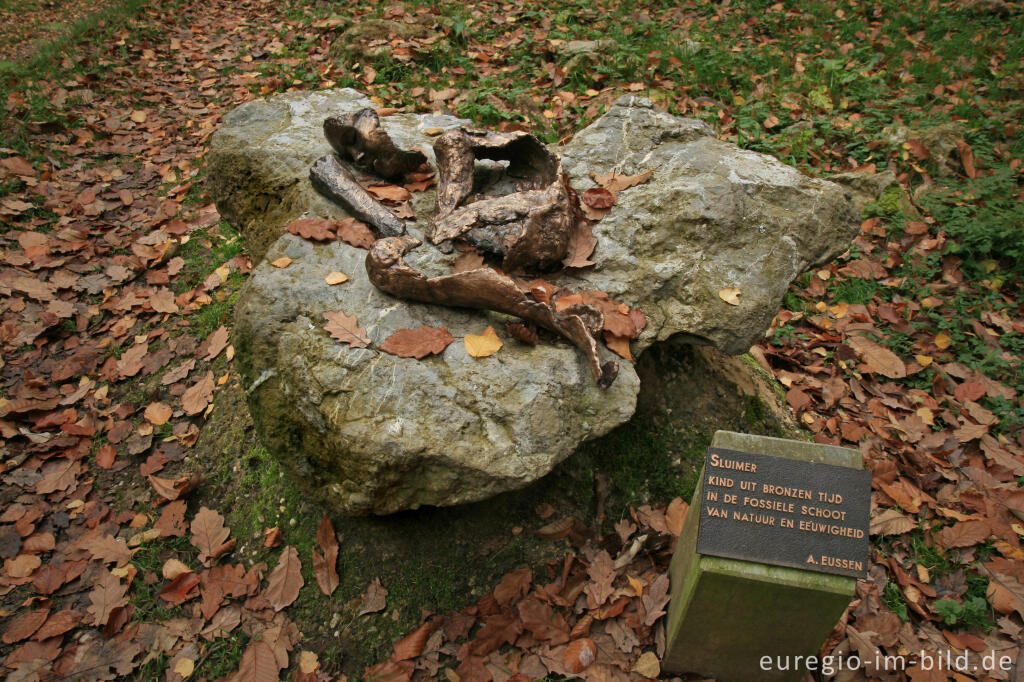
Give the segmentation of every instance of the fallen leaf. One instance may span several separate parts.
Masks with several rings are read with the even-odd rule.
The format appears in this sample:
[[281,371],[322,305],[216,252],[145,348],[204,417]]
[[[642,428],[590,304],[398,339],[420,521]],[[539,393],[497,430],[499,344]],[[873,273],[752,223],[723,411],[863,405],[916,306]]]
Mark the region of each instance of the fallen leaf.
[[274,548],[281,545],[283,538],[283,533],[279,527],[275,526],[265,530],[264,533],[265,538],[264,543],[264,548]]
[[343,283],[349,280],[349,276],[339,271],[334,272],[330,273],[325,277],[326,284],[331,285],[335,285]]
[[128,602],[127,592],[128,586],[124,584],[108,570],[104,569],[89,596],[91,604],[86,611],[92,616],[91,624],[100,627],[105,626],[113,610],[117,608],[125,606]]
[[599,187],[586,190],[581,197],[582,202],[589,207],[600,210],[610,209],[615,203],[616,196],[610,191],[603,187]]
[[226,326],[222,325],[207,337],[198,349],[201,354],[205,350],[202,360],[211,361],[214,359],[227,347],[230,337],[230,333]]
[[950,336],[944,332],[939,332],[934,338],[934,343],[937,348],[941,350],[944,350],[950,347],[952,341]]
[[192,534],[191,542],[199,551],[199,560],[208,565],[210,561],[229,549],[228,545],[233,546],[234,542],[229,542],[230,529],[224,526],[224,518],[217,512],[203,506],[197,513],[189,527]]
[[358,248],[371,249],[376,240],[372,232],[367,225],[352,218],[347,218],[337,222],[336,227],[338,237],[347,243]]
[[244,653],[237,672],[230,679],[239,682],[279,682],[281,667],[273,649],[267,641],[261,640],[251,643]]
[[322,314],[327,321],[324,328],[335,339],[348,344],[353,348],[365,348],[371,341],[366,333],[366,329],[358,326],[356,316],[346,316],[342,311],[329,311]]
[[568,268],[584,268],[595,264],[590,258],[594,251],[598,240],[593,235],[590,223],[584,220],[578,220],[570,236],[567,254],[562,262]]
[[204,480],[202,475],[197,473],[190,476],[183,476],[172,480],[151,475],[147,477],[155,491],[161,497],[169,501],[173,501],[185,497],[197,487]]
[[199,594],[198,588],[200,581],[200,577],[196,574],[190,571],[178,575],[159,591],[158,596],[169,603],[177,605],[194,598]]
[[109,470],[114,464],[116,457],[116,451],[114,447],[108,443],[99,447],[96,454],[96,464],[102,469]]
[[470,356],[476,359],[485,358],[495,354],[502,348],[503,344],[492,327],[488,326],[481,335],[468,335],[464,337],[464,345],[467,352]]
[[870,371],[891,378],[902,378],[906,376],[906,367],[902,360],[892,351],[876,342],[862,336],[850,336],[847,340],[847,344],[855,351]]
[[661,616],[665,615],[664,607],[668,604],[669,598],[669,575],[667,572],[661,574],[647,589],[647,594],[643,595],[641,600],[646,612],[646,616],[643,623],[649,626],[654,624]]
[[379,185],[366,188],[368,192],[372,194],[380,200],[398,203],[411,199],[411,193],[403,187],[395,185]]
[[614,172],[610,172],[603,175],[598,175],[591,173],[591,178],[600,185],[611,192],[616,193],[640,184],[646,183],[651,177],[653,173],[653,168],[637,175],[631,176],[624,175]]
[[973,151],[969,144],[963,140],[958,139],[956,142],[961,162],[967,177],[974,180],[977,176]]
[[163,565],[161,571],[162,577],[167,580],[172,580],[185,573],[191,572],[192,569],[181,561],[172,557],[167,560]]
[[425,622],[416,630],[395,643],[391,659],[393,662],[397,662],[417,658],[422,652],[428,638],[433,628],[431,623]]
[[968,547],[981,543],[991,535],[991,529],[989,523],[983,520],[959,521],[953,525],[942,529],[936,536],[939,542],[943,547],[950,548]]
[[658,679],[661,673],[660,663],[658,657],[654,652],[646,651],[638,658],[633,667],[632,671],[645,678],[652,679]]
[[418,329],[400,329],[390,336],[379,346],[379,350],[400,357],[421,359],[431,354],[440,354],[454,339],[445,327],[435,328],[421,325]]
[[273,266],[280,269],[286,268],[293,262],[291,258],[284,256],[271,261],[270,264]]
[[335,532],[329,517],[325,515],[318,527],[317,540],[324,553],[320,555],[314,548],[312,552],[314,573],[319,588],[325,595],[330,596],[340,583],[340,578],[337,572],[336,565],[339,549]]
[[536,346],[539,342],[539,337],[536,329],[531,326],[524,323],[519,323],[505,322],[506,331],[514,338],[530,346]]
[[899,535],[910,531],[917,527],[916,522],[911,518],[894,509],[886,509],[870,519],[870,535]]
[[388,592],[381,584],[379,578],[375,578],[368,587],[361,599],[361,607],[356,616],[361,616],[369,613],[373,613],[381,611],[386,607],[386,599]]
[[144,412],[145,419],[155,426],[159,426],[165,424],[169,420],[173,413],[173,409],[169,406],[160,402],[149,403]]
[[193,416],[198,414],[204,411],[212,400],[213,393],[215,385],[215,380],[212,371],[208,371],[205,377],[197,382],[186,390],[182,395],[181,400],[182,407],[186,415]]
[[718,295],[720,299],[731,305],[736,306],[740,306],[740,297],[742,292],[739,288],[729,287],[719,291]]
[[268,585],[262,594],[276,611],[280,611],[291,604],[297,599],[300,589],[305,584],[301,574],[301,565],[296,547],[289,545],[282,552],[277,565],[268,577]]
[[306,239],[318,241],[329,241],[334,240],[336,236],[333,229],[334,221],[322,218],[300,218],[292,221],[285,226],[283,230]]
[[570,642],[563,655],[563,663],[567,672],[574,674],[580,673],[595,662],[597,655],[597,647],[593,640],[589,638],[582,638]]
[[630,337],[615,335],[607,331],[602,333],[606,346],[613,352],[623,358],[632,362],[632,358],[630,348]]
[[12,644],[21,641],[30,637],[42,626],[49,616],[49,609],[38,609],[40,610],[25,611],[16,615],[9,621],[2,637],[0,641],[6,644]]

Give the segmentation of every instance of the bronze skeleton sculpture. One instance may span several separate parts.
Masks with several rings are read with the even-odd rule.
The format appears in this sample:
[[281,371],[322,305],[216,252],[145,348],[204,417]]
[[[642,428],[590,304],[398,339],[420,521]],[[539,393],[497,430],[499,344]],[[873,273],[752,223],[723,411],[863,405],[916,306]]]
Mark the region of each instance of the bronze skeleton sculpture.
[[[433,145],[438,167],[436,210],[425,231],[426,238],[443,250],[450,250],[452,240],[461,237],[481,250],[502,258],[503,270],[515,273],[553,268],[567,255],[571,233],[581,218],[578,201],[558,158],[534,136],[520,132],[495,132],[456,128],[443,133]],[[555,301],[539,302],[509,274],[486,266],[450,275],[428,277],[405,263],[402,256],[422,242],[405,234],[403,222],[366,192],[334,155],[327,155],[315,161],[309,172],[315,188],[385,235],[376,241],[367,256],[366,267],[370,281],[379,289],[399,297],[423,302],[495,311],[519,317],[567,338],[584,352],[596,384],[607,389],[619,372],[616,361],[600,362],[596,337],[604,324],[603,312],[594,306],[577,303],[556,311]],[[423,152],[400,150],[381,127],[375,110],[364,109],[354,114],[328,118],[324,124],[325,136],[340,157],[387,179],[398,180],[427,161]],[[464,203],[473,190],[477,158],[509,163],[505,172],[517,181],[515,192]]]

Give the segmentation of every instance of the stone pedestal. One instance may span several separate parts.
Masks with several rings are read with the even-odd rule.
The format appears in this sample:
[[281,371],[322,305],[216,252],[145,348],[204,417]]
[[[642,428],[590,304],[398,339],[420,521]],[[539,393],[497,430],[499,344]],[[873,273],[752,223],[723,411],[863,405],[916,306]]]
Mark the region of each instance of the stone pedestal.
[[[753,680],[801,680],[807,664],[794,665],[796,656],[814,656],[855,595],[855,578],[697,554],[696,549],[703,489],[699,484],[671,564],[671,598],[667,624],[667,647],[661,669],[676,672],[693,672],[714,677],[723,682],[749,682]],[[712,447],[861,469],[863,465],[861,453],[846,448],[722,431],[717,431],[712,441]],[[772,658],[769,671],[760,666],[764,655]],[[788,658],[788,670],[779,670],[779,656],[784,666]]]

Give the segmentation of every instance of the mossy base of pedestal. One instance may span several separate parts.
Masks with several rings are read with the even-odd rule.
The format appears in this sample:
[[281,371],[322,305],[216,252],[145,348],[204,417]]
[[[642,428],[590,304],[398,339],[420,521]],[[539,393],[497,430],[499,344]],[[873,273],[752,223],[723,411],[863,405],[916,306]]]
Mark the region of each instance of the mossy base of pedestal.
[[[695,550],[699,526],[701,489],[699,485],[670,567],[671,597],[667,626],[667,649],[662,661],[663,671],[700,673],[725,682],[780,681],[801,680],[807,667],[794,665],[796,656],[814,656],[855,595],[856,580],[848,577],[697,554]],[[863,467],[857,451],[830,446],[720,431],[715,434],[711,446],[857,468]],[[761,664],[766,655],[773,660],[766,670]],[[788,669],[780,671],[778,656]]]

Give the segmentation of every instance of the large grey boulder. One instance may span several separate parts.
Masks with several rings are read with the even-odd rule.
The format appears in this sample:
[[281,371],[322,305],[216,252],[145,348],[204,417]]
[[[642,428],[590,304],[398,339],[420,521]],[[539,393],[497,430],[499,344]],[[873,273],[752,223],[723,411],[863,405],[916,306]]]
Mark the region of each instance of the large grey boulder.
[[[402,301],[376,290],[366,279],[363,250],[338,242],[320,246],[280,232],[282,224],[299,215],[342,216],[308,188],[308,164],[327,149],[319,130],[324,117],[364,105],[353,91],[281,96],[268,102],[247,104],[229,115],[214,140],[210,165],[224,172],[212,186],[221,213],[238,226],[264,262],[255,269],[237,305],[234,342],[251,409],[263,442],[311,492],[346,514],[387,513],[424,505],[447,505],[482,499],[535,481],[572,453],[579,443],[607,432],[633,415],[640,385],[633,367],[626,360],[609,390],[597,389],[577,348],[551,336],[534,348],[510,339],[500,315]],[[576,290],[600,289],[646,314],[650,323],[633,346],[634,355],[667,338],[712,344],[732,354],[745,351],[764,334],[790,282],[805,269],[829,260],[845,250],[858,229],[849,193],[838,185],[806,176],[772,158],[717,140],[706,124],[657,112],[648,100],[626,96],[558,152],[578,191],[594,186],[589,174],[655,172],[647,183],[619,192],[617,205],[593,228],[598,241],[593,268],[546,277],[553,283]],[[398,358],[376,349],[394,330],[422,325],[447,327],[456,339],[440,356],[419,360]],[[382,123],[400,145],[430,150],[426,129],[459,125],[456,119],[427,116],[390,116]],[[370,347],[356,350],[329,337],[322,313],[339,310],[356,317],[371,339]],[[491,325],[506,344],[495,356],[474,361],[466,352],[461,338]],[[452,258],[425,244],[406,260],[429,274],[449,273]],[[419,221],[407,224],[416,236],[433,206],[430,191],[413,202]],[[328,287],[323,276],[338,269],[352,278],[344,284]],[[724,288],[740,289],[740,305],[728,305],[718,294]],[[276,211],[271,217],[246,195],[262,196]],[[284,255],[293,260],[286,269],[269,264]]]
[[[329,116],[352,113],[375,105],[364,95],[351,88],[324,91],[285,93],[269,99],[250,102],[228,113],[212,139],[209,160],[208,187],[222,217],[241,232],[252,257],[258,262],[269,247],[281,234],[283,225],[306,213],[327,218],[348,217],[343,209],[315,191],[309,181],[309,169],[315,160],[332,151],[323,134],[323,120]],[[469,124],[466,120],[439,114],[396,114],[383,119],[384,127],[402,148],[420,148],[434,164],[431,132]],[[417,205],[432,206],[433,196],[417,194]]]

